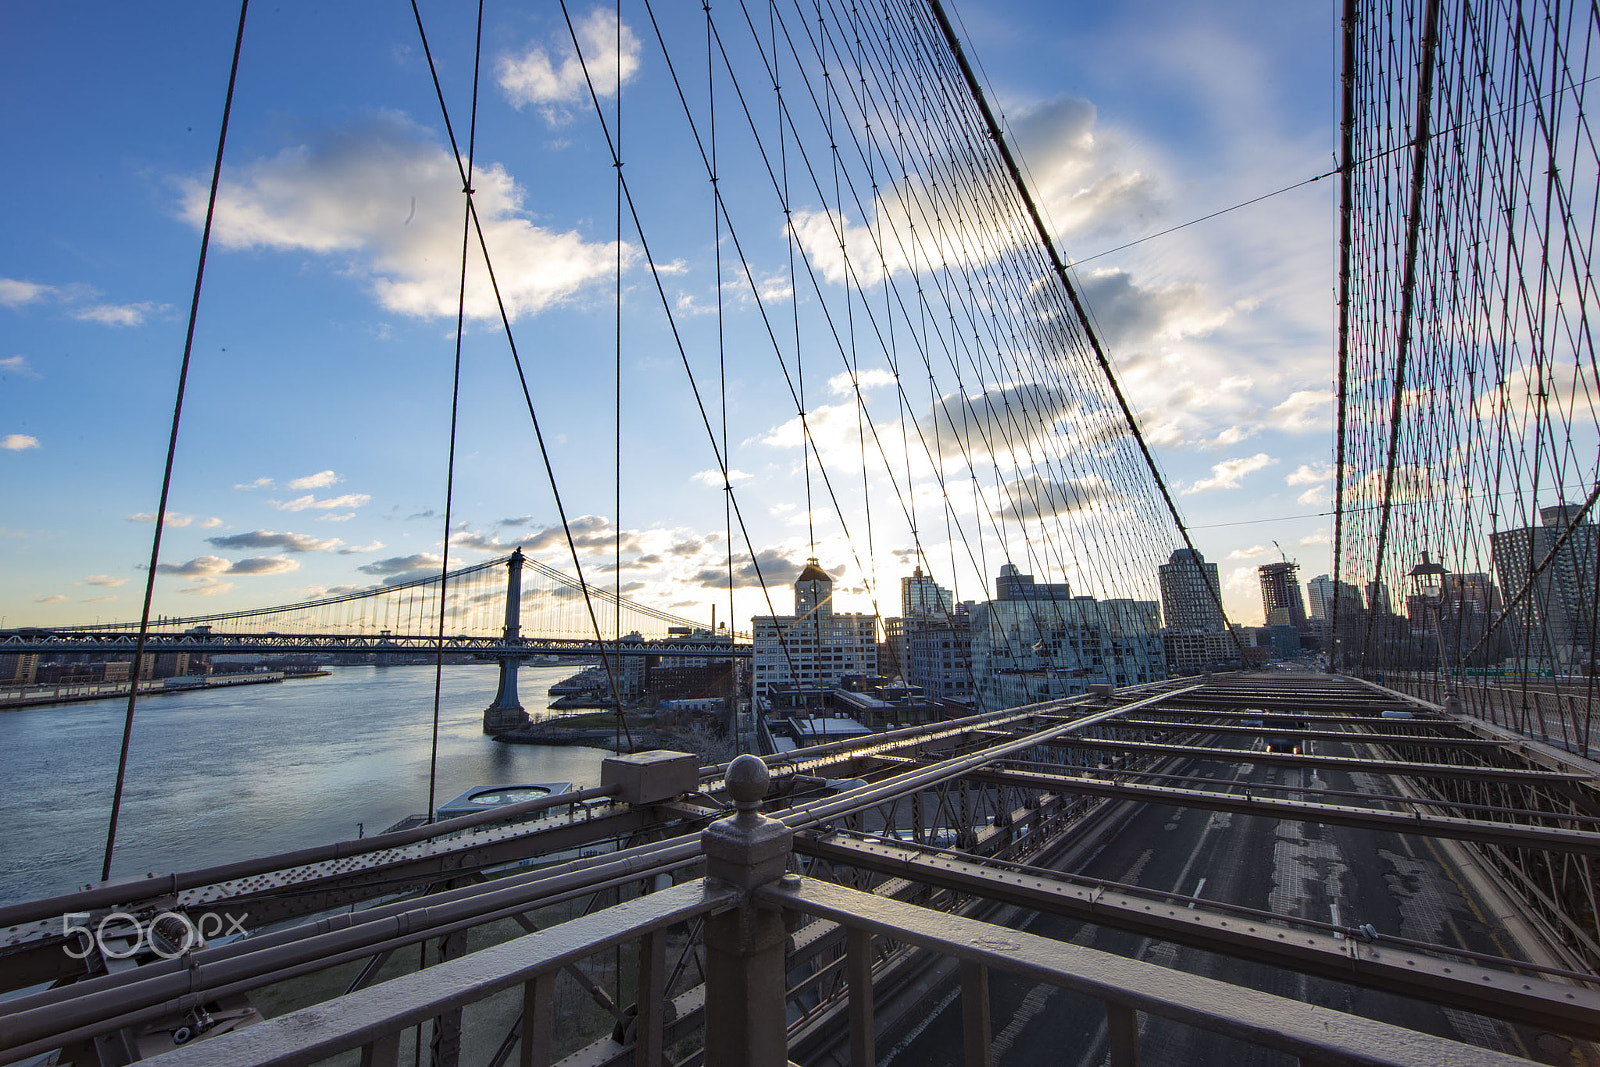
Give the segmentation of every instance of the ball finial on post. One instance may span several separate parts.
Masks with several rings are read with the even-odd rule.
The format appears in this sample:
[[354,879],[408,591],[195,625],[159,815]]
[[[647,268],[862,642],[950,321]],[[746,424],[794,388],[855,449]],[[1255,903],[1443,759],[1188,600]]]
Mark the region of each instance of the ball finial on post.
[[730,765],[725,777],[726,790],[740,814],[757,812],[770,784],[770,773],[764,762],[754,755],[744,754],[736,758]]

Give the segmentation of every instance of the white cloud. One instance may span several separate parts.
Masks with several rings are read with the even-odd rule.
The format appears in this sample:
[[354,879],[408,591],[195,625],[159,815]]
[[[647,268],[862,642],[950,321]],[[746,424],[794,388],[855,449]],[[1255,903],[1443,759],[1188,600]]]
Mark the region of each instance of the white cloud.
[[[720,470],[711,469],[698,472],[691,476],[693,480],[711,487],[721,487],[723,483],[723,478]],[[737,469],[730,469],[728,473],[728,482],[735,483],[749,480],[755,476],[751,474]]]
[[1058,238],[1080,243],[1087,238],[1110,234],[1158,213],[1162,204],[1155,181],[1131,160],[1132,146],[1115,132],[1098,128],[1097,107],[1084,98],[1061,96],[1008,116],[1009,131],[1024,158],[1047,218],[1055,225]]
[[226,550],[249,549],[276,549],[299,553],[318,551],[330,551],[339,547],[343,543],[338,538],[323,540],[311,536],[289,532],[278,532],[263,530],[257,530],[244,533],[207,538],[208,543],[217,548]]
[[[988,262],[1010,249],[1037,241],[1033,231],[1023,225],[970,227],[953,205],[981,200],[980,190],[940,181],[913,173],[884,188],[866,210],[867,219],[856,221],[831,209],[794,211],[794,231],[808,259],[832,285],[854,279],[864,286],[879,284],[888,275],[945,264],[970,266]],[[1119,138],[1096,131],[1096,108],[1085,99],[1060,97],[1012,115],[1011,132],[1029,166],[1039,197],[1059,237],[1112,233],[1156,209],[1154,182],[1123,160],[1127,148]],[[950,173],[964,175],[964,166],[954,166]]]
[[1537,422],[1542,403],[1568,410],[1593,409],[1600,401],[1600,380],[1591,368],[1574,363],[1560,362],[1541,368],[1548,372],[1541,378],[1539,368],[1523,366],[1513,370],[1499,387],[1490,389],[1477,398],[1473,407],[1480,420],[1491,421],[1502,415],[1515,427],[1527,433]]
[[332,498],[318,499],[311,493],[288,501],[269,500],[268,503],[279,510],[297,512],[309,509],[325,510],[360,507],[368,503],[371,498],[369,494],[346,494]]
[[1292,393],[1284,400],[1269,411],[1267,417],[1270,423],[1283,431],[1294,432],[1327,431],[1329,414],[1323,410],[1332,404],[1334,397],[1332,390],[1300,390]]
[[[1391,502],[1397,504],[1412,503],[1427,499],[1442,492],[1443,485],[1430,467],[1402,465],[1395,468],[1391,491]],[[1344,501],[1347,506],[1382,506],[1386,471],[1380,468],[1371,470],[1344,490]]]
[[1098,270],[1080,279],[1079,291],[1090,308],[1101,336],[1115,351],[1156,340],[1175,340],[1212,332],[1231,317],[1230,309],[1218,311],[1208,307],[1200,285],[1178,284],[1159,288],[1139,285],[1128,272],[1120,270]]
[[1257,544],[1246,548],[1236,549],[1228,554],[1228,559],[1250,559],[1273,554],[1277,550],[1271,545]]
[[1239,487],[1245,476],[1277,462],[1275,458],[1262,452],[1250,457],[1242,457],[1223,461],[1212,466],[1212,477],[1201,479],[1182,491],[1184,496],[1216,489],[1230,489]]
[[15,308],[24,306],[51,295],[56,291],[53,287],[23,280],[7,278],[0,278],[0,305]]
[[18,355],[13,357],[0,358],[0,372],[14,374],[24,378],[37,379],[42,376],[30,366],[25,356]]
[[[167,510],[165,514],[165,526],[182,528],[190,526],[194,521],[194,516]],[[127,521],[155,523],[155,516],[150,513],[135,513],[124,516]]]
[[0,449],[13,451],[17,451],[40,448],[40,441],[32,435],[17,433],[11,433],[0,438]]
[[852,395],[858,386],[863,393],[875,387],[894,385],[896,378],[892,371],[884,368],[871,368],[855,373],[853,382],[851,373],[845,372],[832,376],[828,381],[828,388],[833,394],[845,396]]
[[577,20],[573,27],[582,53],[582,63],[572,47],[570,36],[563,30],[554,49],[548,51],[539,45],[529,45],[521,55],[502,55],[496,62],[496,80],[514,107],[536,106],[552,126],[571,120],[574,111],[590,103],[590,81],[597,96],[604,99],[614,96],[619,78],[624,85],[631,80],[639,67],[640,45],[627,23],[619,25],[615,12],[598,7],[587,16]]
[[231,591],[235,588],[235,584],[231,582],[221,582],[213,578],[197,579],[196,584],[177,589],[180,594],[200,596],[211,596],[224,594]]
[[368,544],[362,545],[352,545],[343,547],[338,550],[339,554],[345,555],[372,552],[380,550],[387,546],[381,541],[375,540]]
[[332,470],[325,470],[315,474],[291,480],[287,484],[287,488],[298,491],[312,489],[325,488],[344,480]]
[[1317,532],[1306,536],[1299,539],[1299,546],[1306,547],[1322,544],[1330,544],[1333,540],[1326,531],[1317,531]]
[[1259,573],[1257,567],[1247,565],[1231,569],[1225,582],[1225,588],[1232,592],[1239,593],[1247,593],[1259,587]]
[[[307,143],[285,148],[277,156],[242,165],[220,190],[214,233],[223,247],[305,251],[339,258],[346,269],[367,281],[383,308],[416,317],[454,317],[458,298],[461,234],[461,180],[455,160],[424,131],[402,115],[390,112],[319,134]],[[589,243],[575,230],[561,234],[534,224],[524,214],[522,190],[501,164],[480,164],[474,175],[474,199],[509,317],[536,313],[570,297],[589,281],[612,275],[618,253],[615,243]],[[466,296],[466,315],[475,319],[498,320],[498,307],[474,240]],[[207,189],[196,181],[184,187],[182,212],[197,228],[204,219]],[[623,246],[624,267],[635,259],[634,248]]]
[[202,528],[210,529],[219,527],[223,525],[223,521],[217,517],[209,517],[200,524]]
[[157,564],[157,572],[195,578],[203,578],[220,574],[249,575],[253,576],[282,574],[296,570],[300,567],[298,561],[283,556],[265,557],[254,557],[233,561],[213,555],[205,555],[177,564]]
[[1049,478],[1030,472],[1021,478],[1005,483],[1000,494],[1003,505],[994,511],[994,518],[1004,521],[1027,522],[1101,508],[1126,499],[1125,495],[1113,488],[1103,477],[1093,474],[1061,480]]
[[101,574],[90,576],[84,579],[84,584],[112,588],[119,587],[126,583],[127,579],[115,578],[108,575]]
[[69,598],[62,594],[53,594],[51,595],[41,595],[33,598],[34,602],[42,604],[48,604],[66,602]]
[[242,490],[247,491],[272,486],[274,483],[274,479],[267,477],[261,477],[249,483],[237,483],[232,487],[236,490]]
[[150,314],[165,310],[166,305],[146,301],[122,305],[110,304],[97,304],[78,309],[72,314],[76,319],[94,322],[109,326],[128,327],[141,325]]
[[1330,487],[1319,485],[1311,488],[1302,493],[1296,499],[1300,505],[1312,507],[1324,507],[1331,503],[1332,496]]
[[1307,464],[1301,464],[1295,471],[1285,477],[1286,484],[1291,486],[1302,485],[1317,485],[1330,479],[1334,475],[1331,466],[1325,464],[1314,466]]

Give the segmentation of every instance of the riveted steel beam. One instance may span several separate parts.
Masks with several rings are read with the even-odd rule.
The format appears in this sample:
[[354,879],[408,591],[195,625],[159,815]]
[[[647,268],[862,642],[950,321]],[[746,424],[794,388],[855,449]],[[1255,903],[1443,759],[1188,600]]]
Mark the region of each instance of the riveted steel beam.
[[1375,810],[1370,808],[1254,796],[1248,791],[1238,794],[1120,782],[1067,775],[983,767],[971,773],[974,780],[1051,792],[1077,793],[1147,803],[1198,808],[1274,818],[1303,820],[1315,823],[1353,826],[1372,830],[1457,839],[1514,848],[1542,847],[1561,852],[1600,856],[1600,833],[1527,824]]
[[1536,1026],[1577,1037],[1600,1039],[1600,991],[1455,959],[1444,959],[1334,935],[1330,929],[1279,925],[1258,918],[1145,894],[1115,891],[1102,884],[1078,884],[1038,869],[1008,870],[962,858],[889,843],[834,836],[797,836],[794,849],[801,854],[924,884],[1245,959],[1255,960],[1355,985]]

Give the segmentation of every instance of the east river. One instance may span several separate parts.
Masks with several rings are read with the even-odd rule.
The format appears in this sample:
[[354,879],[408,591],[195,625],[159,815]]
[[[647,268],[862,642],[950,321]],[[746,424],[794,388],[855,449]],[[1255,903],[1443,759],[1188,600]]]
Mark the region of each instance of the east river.
[[[267,684],[141,697],[137,706],[112,878],[191,869],[340,840],[378,832],[407,816],[427,810],[435,674],[433,666],[337,667],[330,676]],[[99,878],[126,704],[126,697],[0,713],[0,904],[78,889]],[[493,664],[444,667],[435,806],[480,785],[567,781],[579,786],[597,784],[605,750],[499,744],[481,734],[482,712],[495,695],[498,672]],[[575,672],[576,666],[522,668],[519,695],[530,712],[544,711],[548,686]]]

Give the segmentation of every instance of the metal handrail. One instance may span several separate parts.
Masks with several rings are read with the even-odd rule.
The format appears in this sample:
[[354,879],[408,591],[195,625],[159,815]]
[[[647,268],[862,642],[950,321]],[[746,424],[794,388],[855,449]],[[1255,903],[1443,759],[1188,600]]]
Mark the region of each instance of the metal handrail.
[[[267,1067],[315,1062],[351,1049],[363,1049],[363,1063],[378,1067],[397,1067],[401,1031],[520,984],[524,986],[524,1011],[532,1009],[534,1018],[522,1020],[523,1041],[542,1046],[542,1055],[524,1056],[524,1063],[548,1063],[553,979],[561,969],[607,949],[634,941],[646,941],[645,955],[663,948],[666,928],[736,904],[739,892],[701,879],[692,881],[352,993],[335,1002],[301,1009],[214,1040],[187,1045],[144,1061],[156,1067]],[[638,1004],[638,1040],[660,1043],[663,996],[648,997],[643,979]],[[666,975],[657,974],[654,982],[659,988]]]
[[[1137,1064],[1135,1011],[1146,1013],[1300,1057],[1303,1062],[1382,1065],[1386,1067],[1433,1067],[1469,1063],[1486,1067],[1526,1066],[1527,1060],[1169,968],[901,902],[813,879],[792,878],[756,890],[757,901],[771,908],[797,912],[838,923],[855,935],[848,940],[846,971],[870,969],[871,935],[883,936],[962,961],[963,1015],[967,1025],[968,1063],[983,1062],[978,1044],[987,1047],[988,997],[972,995],[987,987],[987,968],[1101,999],[1107,1008],[1113,1067],[1132,1067]],[[870,980],[851,982],[852,1062],[870,1062],[872,1015]]]

